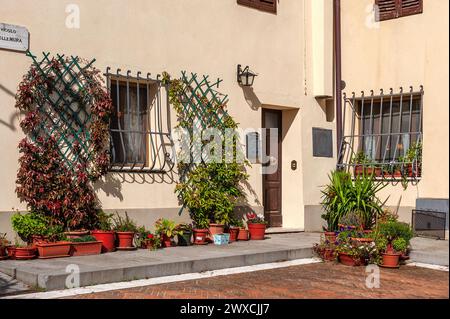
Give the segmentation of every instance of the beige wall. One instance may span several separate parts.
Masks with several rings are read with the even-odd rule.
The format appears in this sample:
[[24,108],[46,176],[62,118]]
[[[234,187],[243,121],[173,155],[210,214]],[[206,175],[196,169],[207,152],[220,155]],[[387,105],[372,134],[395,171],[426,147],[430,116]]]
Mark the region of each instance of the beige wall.
[[396,206],[415,207],[415,201],[417,197],[449,198],[449,151],[448,147],[449,139],[449,93],[448,89],[449,81],[449,44],[448,40],[449,20],[448,11],[450,3],[446,0],[438,0],[424,1],[424,10],[422,14],[381,22],[377,24],[373,23],[373,12],[369,11],[373,7],[374,0],[342,0],[342,34],[343,78],[347,85],[345,91],[350,95],[353,90],[358,95],[363,89],[368,95],[372,88],[377,93],[382,88],[386,93],[392,87],[396,93],[402,85],[407,92],[412,85],[418,92],[420,84],[424,86],[423,136],[423,178],[417,186],[411,185],[404,192],[401,185],[388,187],[383,192],[382,197],[390,196],[389,205]]
[[[310,16],[317,7],[312,7],[312,0],[300,1],[280,1],[276,15],[237,5],[236,0],[134,0],[130,1],[108,0],[93,1],[83,0],[66,1],[54,0],[37,1],[15,0],[0,0],[1,22],[26,26],[31,34],[31,51],[35,54],[45,51],[68,54],[97,59],[96,66],[104,71],[108,65],[114,71],[120,67],[125,74],[127,69],[155,74],[166,70],[173,75],[179,75],[182,69],[223,79],[219,90],[229,95],[229,111],[244,128],[259,128],[261,124],[261,107],[283,108],[283,216],[286,227],[304,227],[303,208],[304,202],[317,203],[319,194],[317,186],[326,181],[323,174],[333,167],[334,159],[312,161],[311,126],[333,128],[333,123],[326,123],[324,110],[315,99],[313,89],[329,94],[331,70],[329,46],[331,37],[328,18],[330,10],[329,4],[323,3],[328,11],[317,23]],[[4,157],[0,172],[2,187],[0,194],[0,211],[11,211],[12,207],[26,209],[18,201],[14,192],[18,158],[17,145],[22,136],[18,123],[18,115],[14,107],[14,96],[18,83],[32,61],[23,54],[0,50],[0,148]],[[104,208],[137,211],[149,210],[152,215],[178,207],[178,202],[173,192],[174,186],[171,176],[147,175],[109,174],[105,180],[95,185]],[[259,165],[253,165],[250,171],[249,205],[262,206],[262,178]],[[236,64],[248,65],[259,74],[252,89],[241,89],[236,82]],[[78,4],[81,11],[81,29],[69,29],[65,27],[65,6],[70,3]],[[291,160],[298,160],[298,171],[290,170]],[[312,44],[312,34],[320,34],[323,39]],[[313,52],[321,57],[312,69]]]

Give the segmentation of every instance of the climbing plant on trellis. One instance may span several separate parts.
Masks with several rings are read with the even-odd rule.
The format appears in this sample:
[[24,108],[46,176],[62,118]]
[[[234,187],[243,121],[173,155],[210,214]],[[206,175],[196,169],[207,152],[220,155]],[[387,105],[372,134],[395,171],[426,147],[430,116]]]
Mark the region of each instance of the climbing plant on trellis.
[[31,52],[26,53],[33,60],[30,69],[24,76],[16,95],[16,107],[26,115],[19,124],[27,136],[18,144],[21,154],[16,191],[20,199],[26,202],[31,210],[53,217],[55,222],[70,228],[87,227],[94,221],[97,208],[97,201],[91,184],[107,172],[109,161],[107,150],[109,139],[109,118],[112,108],[112,102],[103,84],[100,71],[93,66],[95,60],[87,61],[75,56],[68,57],[58,54],[52,57],[46,52],[39,61]]
[[[178,115],[178,127],[189,132],[189,145],[180,152],[186,152],[190,154],[178,154],[178,171],[180,180],[175,189],[183,205],[180,214],[185,207],[189,209],[192,218],[198,227],[205,228],[210,222],[231,223],[235,201],[245,195],[240,183],[247,180],[248,176],[245,172],[245,167],[249,162],[238,160],[243,158],[236,135],[226,133],[232,132],[237,129],[238,125],[226,110],[229,96],[221,94],[216,89],[223,80],[210,81],[208,76],[200,77],[196,74],[183,72],[180,79],[171,80],[168,74],[164,73],[164,80],[169,84],[169,99]],[[202,147],[198,148],[198,143],[192,139],[195,135],[195,131],[200,132],[209,129],[216,129],[222,134],[222,142],[217,147],[221,147],[226,150],[226,145],[233,144],[231,162],[229,154],[223,153],[219,161],[209,162],[205,160],[202,148],[205,144],[211,143],[211,140],[202,140]]]

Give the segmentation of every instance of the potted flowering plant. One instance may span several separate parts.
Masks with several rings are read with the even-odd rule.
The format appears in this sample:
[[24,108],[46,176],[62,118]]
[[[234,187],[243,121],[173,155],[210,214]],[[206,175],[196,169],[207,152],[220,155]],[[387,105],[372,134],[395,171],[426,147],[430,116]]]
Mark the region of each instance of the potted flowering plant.
[[95,230],[91,231],[92,236],[96,238],[96,240],[102,242],[102,253],[112,252],[116,250],[115,237],[115,233],[113,229],[112,218],[113,214],[106,214],[103,210],[99,210],[97,214],[97,220],[95,226]]
[[143,226],[142,226],[138,228],[135,239],[135,243],[136,247],[143,249],[155,250],[159,248],[161,243],[160,244],[160,240],[159,236],[155,236],[152,232],[148,230]]
[[178,239],[178,245],[181,246],[190,246],[192,243],[191,239],[193,232],[193,226],[190,224],[183,223],[176,226],[177,235]]
[[368,242],[361,242],[350,240],[348,240],[343,242],[339,242],[335,250],[338,256],[338,260],[344,265],[349,266],[357,266],[366,265],[372,262],[376,258],[377,252],[376,246],[374,242],[366,243]]
[[247,213],[247,224],[250,235],[250,239],[253,240],[264,240],[267,223],[263,218],[256,215],[255,213],[251,212],[252,213]]
[[325,236],[321,236],[321,238],[320,243],[316,244],[313,246],[313,250],[322,260],[327,261],[334,261],[336,258],[336,254],[335,250],[338,243],[337,241],[333,242],[330,242]]
[[102,242],[98,241],[97,240],[96,238],[91,235],[81,236],[83,237],[74,238],[70,239],[72,244],[71,251],[71,255],[74,256],[79,256],[96,255],[101,254],[102,248]]
[[177,226],[174,221],[173,221],[166,219],[162,218],[158,220],[157,220],[155,224],[155,232],[159,235],[163,245],[163,247],[172,247],[173,245],[173,238],[180,232],[177,230]]
[[228,226],[226,231],[230,234],[229,241],[230,242],[234,242],[238,240],[239,232],[241,227],[243,227],[243,224],[241,220],[238,220],[234,218],[232,218]]
[[117,213],[113,220],[114,225],[113,228],[117,235],[118,243],[117,250],[132,250],[137,248],[133,246],[135,235],[139,229],[136,224],[133,220],[129,218],[129,217],[126,211],[124,218]]

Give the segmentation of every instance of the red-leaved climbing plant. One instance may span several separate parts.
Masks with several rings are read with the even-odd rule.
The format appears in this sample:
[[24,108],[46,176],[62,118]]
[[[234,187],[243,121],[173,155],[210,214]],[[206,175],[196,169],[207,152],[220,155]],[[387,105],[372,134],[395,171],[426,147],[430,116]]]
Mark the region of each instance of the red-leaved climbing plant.
[[34,62],[20,84],[16,96],[16,106],[24,115],[20,124],[26,136],[19,144],[20,153],[16,192],[20,200],[27,203],[29,210],[51,217],[53,221],[69,229],[89,229],[95,222],[99,204],[92,184],[108,172],[109,162],[108,146],[109,140],[109,120],[112,109],[112,102],[103,82],[100,71],[89,62],[76,57],[66,58],[59,56],[55,58],[45,58],[40,62],[33,58]]

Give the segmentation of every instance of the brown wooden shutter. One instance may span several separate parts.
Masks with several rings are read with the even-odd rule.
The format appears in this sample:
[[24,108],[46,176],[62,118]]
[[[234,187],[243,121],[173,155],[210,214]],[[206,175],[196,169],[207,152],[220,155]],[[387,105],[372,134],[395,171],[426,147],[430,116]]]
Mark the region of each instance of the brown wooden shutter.
[[377,21],[382,21],[397,18],[398,16],[398,0],[376,0],[375,3],[378,7]]
[[273,13],[277,13],[277,0],[237,0],[237,3],[243,5],[255,8],[261,10]]
[[419,14],[423,12],[423,0],[401,0],[401,4],[399,12],[399,16],[406,16],[410,15]]
[[423,12],[423,0],[375,0],[375,3],[378,7],[378,11],[379,15],[377,17],[377,21],[382,21],[410,15],[419,14]]

